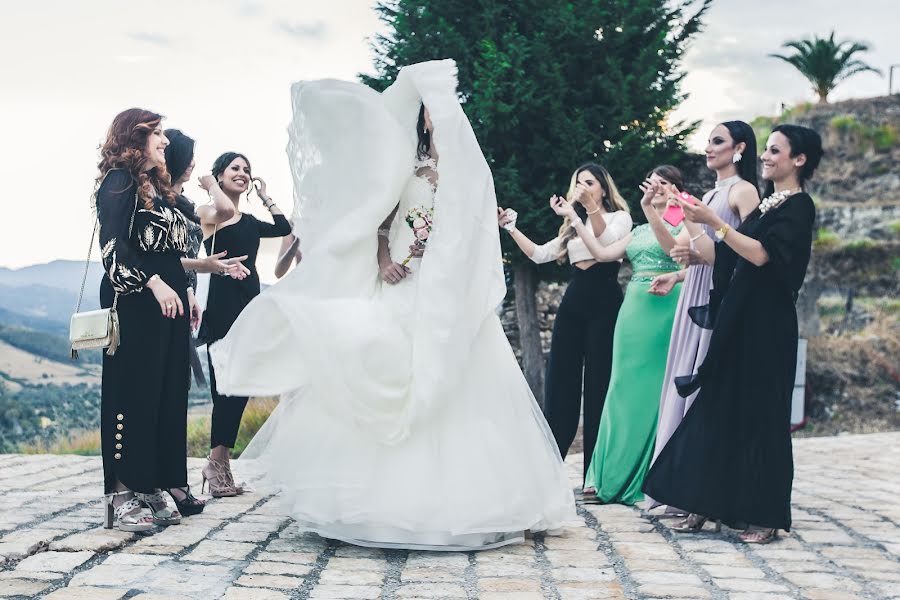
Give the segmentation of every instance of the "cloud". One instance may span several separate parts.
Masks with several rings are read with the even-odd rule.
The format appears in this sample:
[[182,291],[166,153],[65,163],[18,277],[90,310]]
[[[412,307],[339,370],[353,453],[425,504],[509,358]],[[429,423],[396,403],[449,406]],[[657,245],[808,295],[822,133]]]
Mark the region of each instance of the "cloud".
[[241,16],[248,17],[253,17],[260,16],[264,10],[262,3],[254,0],[245,0],[238,3],[238,12]]
[[276,29],[291,36],[296,39],[301,40],[319,39],[323,38],[327,31],[328,27],[324,21],[319,20],[311,23],[289,23],[281,22],[276,24]]
[[113,57],[115,61],[127,64],[134,64],[146,62],[151,61],[152,57],[145,55],[117,55]]
[[135,41],[152,45],[159,47],[171,47],[173,42],[169,37],[160,34],[145,32],[133,32],[128,34],[129,38]]

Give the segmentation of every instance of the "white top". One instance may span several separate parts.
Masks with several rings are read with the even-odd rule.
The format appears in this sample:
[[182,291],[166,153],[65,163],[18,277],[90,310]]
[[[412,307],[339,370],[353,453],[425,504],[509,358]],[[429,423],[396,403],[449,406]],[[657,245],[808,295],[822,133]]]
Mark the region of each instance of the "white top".
[[[633,224],[632,218],[628,212],[621,210],[601,215],[606,222],[606,228],[600,236],[596,236],[601,245],[607,246],[623,238],[631,231]],[[561,239],[559,236],[542,245],[536,245],[534,252],[530,257],[533,262],[541,264],[553,261],[557,258],[561,250]],[[587,260],[595,260],[579,235],[577,235],[567,243],[568,260],[573,264]],[[593,233],[590,217],[584,225]]]

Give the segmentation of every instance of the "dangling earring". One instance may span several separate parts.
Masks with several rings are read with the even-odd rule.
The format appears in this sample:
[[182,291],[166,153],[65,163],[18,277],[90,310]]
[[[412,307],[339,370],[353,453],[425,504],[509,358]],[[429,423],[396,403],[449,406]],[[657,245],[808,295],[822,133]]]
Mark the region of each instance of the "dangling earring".
[[735,152],[731,161],[735,164],[741,161],[742,160],[742,156],[741,152]]

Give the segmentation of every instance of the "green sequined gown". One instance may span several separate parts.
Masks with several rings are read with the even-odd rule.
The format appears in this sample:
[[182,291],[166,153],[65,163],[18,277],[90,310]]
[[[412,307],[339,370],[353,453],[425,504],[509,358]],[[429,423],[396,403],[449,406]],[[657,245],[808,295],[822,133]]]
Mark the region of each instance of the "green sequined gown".
[[[625,250],[634,272],[619,312],[614,334],[612,372],[610,384],[601,418],[599,434],[584,486],[596,488],[599,501],[606,503],[634,504],[645,499],[641,489],[653,455],[658,415],[659,400],[662,387],[672,326],[681,286],[680,282],[666,297],[648,293],[650,283],[656,275],[681,269],[660,247],[649,225],[645,224],[633,229],[633,238]],[[680,226],[669,230],[675,235],[680,231]]]

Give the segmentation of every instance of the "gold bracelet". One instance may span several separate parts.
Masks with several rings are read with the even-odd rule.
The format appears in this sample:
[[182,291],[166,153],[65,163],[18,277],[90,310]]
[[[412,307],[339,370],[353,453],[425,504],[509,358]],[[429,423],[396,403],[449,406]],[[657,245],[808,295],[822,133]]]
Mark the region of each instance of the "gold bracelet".
[[706,235],[705,229],[695,236],[690,238],[690,242],[692,243],[696,241],[698,239]]
[[595,214],[601,210],[601,208],[599,205],[597,208],[592,211],[587,211],[586,214],[589,215]]

